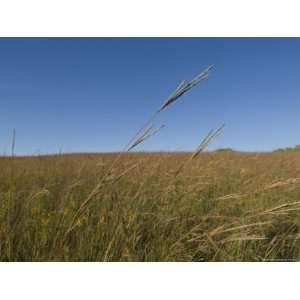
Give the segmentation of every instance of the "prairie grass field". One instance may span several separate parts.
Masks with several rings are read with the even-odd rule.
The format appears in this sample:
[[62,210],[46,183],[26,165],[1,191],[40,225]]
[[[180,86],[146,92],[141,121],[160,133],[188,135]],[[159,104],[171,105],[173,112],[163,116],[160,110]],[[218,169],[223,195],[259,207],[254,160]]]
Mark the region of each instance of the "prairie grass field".
[[190,161],[190,153],[147,152],[125,153],[116,161],[117,154],[63,154],[48,156],[22,157],[0,157],[0,261],[282,261],[300,261],[300,152],[245,153],[232,151],[202,152]]

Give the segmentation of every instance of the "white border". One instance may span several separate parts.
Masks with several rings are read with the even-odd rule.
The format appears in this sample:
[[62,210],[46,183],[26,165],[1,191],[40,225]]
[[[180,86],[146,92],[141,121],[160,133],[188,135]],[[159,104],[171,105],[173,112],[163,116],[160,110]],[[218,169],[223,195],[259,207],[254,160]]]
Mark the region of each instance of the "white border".
[[[135,0],[87,0],[83,1],[73,0],[12,0],[6,1],[0,0],[0,36],[12,37],[21,36],[72,36],[187,36],[300,36],[299,17],[299,1],[257,0],[248,1],[236,0],[153,0],[149,1]],[[148,299],[228,299],[291,299],[298,295],[299,263],[143,263],[21,263],[0,263],[1,298],[6,299],[79,299]]]
[[249,1],[237,0],[116,0],[50,0],[0,0],[0,36],[117,36],[231,36],[300,36],[299,19],[299,1],[293,0],[280,1],[276,0],[253,0]]
[[294,299],[299,293],[299,263],[5,263],[1,263],[0,268],[1,295],[2,299],[88,299],[150,299],[242,299],[246,300],[261,299]]

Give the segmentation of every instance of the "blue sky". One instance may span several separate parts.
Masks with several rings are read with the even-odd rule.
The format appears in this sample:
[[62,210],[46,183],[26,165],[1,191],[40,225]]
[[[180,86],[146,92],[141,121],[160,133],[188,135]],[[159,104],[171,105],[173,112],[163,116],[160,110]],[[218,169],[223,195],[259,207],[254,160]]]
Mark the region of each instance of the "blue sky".
[[209,130],[225,123],[223,134],[214,141],[210,148],[229,147],[241,150],[270,150],[300,143],[300,39],[273,38],[110,38],[5,39],[0,38],[0,153],[9,152],[13,128],[16,128],[16,154],[54,153],[59,151],[70,152],[119,151],[126,143],[183,79],[190,79],[211,63],[215,66],[208,79],[187,93],[160,115],[155,124],[166,123],[166,128],[139,147],[139,150],[193,150]]

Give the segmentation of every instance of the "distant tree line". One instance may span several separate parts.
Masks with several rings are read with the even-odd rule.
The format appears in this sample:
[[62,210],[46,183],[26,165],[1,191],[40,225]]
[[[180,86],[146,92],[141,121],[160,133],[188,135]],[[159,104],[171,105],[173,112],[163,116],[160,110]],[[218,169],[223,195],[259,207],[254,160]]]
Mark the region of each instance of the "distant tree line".
[[280,148],[273,151],[275,152],[280,152],[287,151],[289,152],[300,151],[300,145],[296,145],[296,146],[292,147]]
[[216,149],[215,152],[220,152],[231,151],[235,151],[231,148],[218,148],[220,149]]

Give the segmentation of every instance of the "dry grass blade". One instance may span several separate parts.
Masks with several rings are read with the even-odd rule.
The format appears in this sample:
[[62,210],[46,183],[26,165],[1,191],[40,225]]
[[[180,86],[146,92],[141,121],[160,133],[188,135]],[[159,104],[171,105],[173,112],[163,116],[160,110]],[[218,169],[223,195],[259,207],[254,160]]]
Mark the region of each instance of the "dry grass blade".
[[275,207],[267,210],[262,213],[267,213],[275,211],[280,209],[283,208],[296,205],[300,204],[300,201],[295,201],[297,202],[286,203]]
[[213,65],[209,65],[208,67],[195,77],[190,81],[190,88],[196,85],[205,78],[209,75],[209,73],[213,67]]
[[226,224],[224,224],[220,226],[207,233],[209,236],[213,236],[219,232],[224,229],[225,225]]
[[197,148],[195,152],[193,154],[191,158],[193,159],[194,158],[208,146],[210,142],[218,136],[221,132],[225,125],[225,123],[218,128],[214,130],[211,130],[209,133],[200,144]]
[[11,156],[14,157],[15,153],[15,147],[16,135],[16,131],[14,128],[13,130],[12,142],[11,149]]
[[111,183],[114,183],[121,179],[124,175],[128,174],[131,170],[135,169],[139,164],[137,164],[139,163],[135,164],[129,168],[127,169],[122,173],[118,176],[114,178],[113,177]]
[[272,212],[269,212],[265,214],[278,215],[288,215],[294,212],[296,212],[300,210],[300,207],[295,207],[297,208],[283,209]]
[[168,99],[174,98],[175,97],[179,95],[189,84],[190,83],[186,80],[183,80],[177,87],[174,92],[170,95]]
[[262,236],[242,236],[244,237],[231,238],[227,238],[219,242],[222,244],[223,244],[230,242],[241,241],[245,241],[262,240],[267,240],[267,238]]
[[299,210],[299,207],[288,209],[281,209],[287,207],[299,205],[300,203],[300,201],[295,201],[297,202],[285,203],[283,204],[266,210],[258,212],[259,211],[249,211],[249,213],[256,213],[248,217],[252,218],[264,215],[271,214],[269,215],[287,214],[290,212],[294,211]]
[[[270,220],[265,222],[258,222],[250,224],[242,225],[229,228],[222,230],[217,230],[214,231],[214,235],[226,233],[242,229],[246,229],[247,228],[259,226],[271,224]],[[210,235],[211,236],[212,236],[211,232]]]
[[216,200],[229,200],[238,199],[248,196],[248,194],[247,193],[243,194],[239,193],[234,193],[236,194],[230,194],[223,196],[217,198]]
[[140,144],[151,137],[152,136],[159,132],[159,131],[165,127],[165,125],[161,125],[159,128],[155,128],[154,125],[152,125],[147,128],[146,128],[144,132],[137,137],[128,148],[126,151],[128,152],[130,151],[138,145]]
[[217,254],[218,253],[222,253],[226,255],[224,256],[231,257],[225,250],[219,247],[217,242],[215,241],[214,240],[211,235],[206,234],[205,237],[206,235],[207,240],[212,246],[215,250],[216,252],[216,256]]
[[136,135],[128,144],[124,150],[125,152],[129,152],[133,147],[134,149],[135,144],[139,141],[150,131],[154,128],[154,125],[149,123],[145,125]]
[[183,162],[178,169],[174,172],[175,176],[177,176],[180,172],[187,164],[187,163],[193,159],[208,146],[208,144],[220,134],[225,125],[224,123],[223,125],[216,129],[210,131],[207,136],[203,139],[199,146],[198,146],[194,152],[187,161]]
[[264,190],[267,190],[272,189],[278,187],[284,186],[292,184],[296,184],[296,183],[300,182],[300,178],[290,178],[288,179],[283,181],[279,181],[269,185],[264,188]]
[[162,105],[158,111],[159,112],[163,111],[164,109],[170,105],[180,97],[188,91],[193,87],[200,83],[200,82],[208,76],[210,71],[213,67],[214,66],[210,65],[203,71],[189,82],[185,80],[181,82],[177,88],[175,90],[167,99]]
[[200,228],[201,228],[202,224],[198,224],[193,227],[186,233],[182,236],[176,241],[171,245],[170,249],[173,249],[175,247],[184,240],[189,237],[192,233]]

